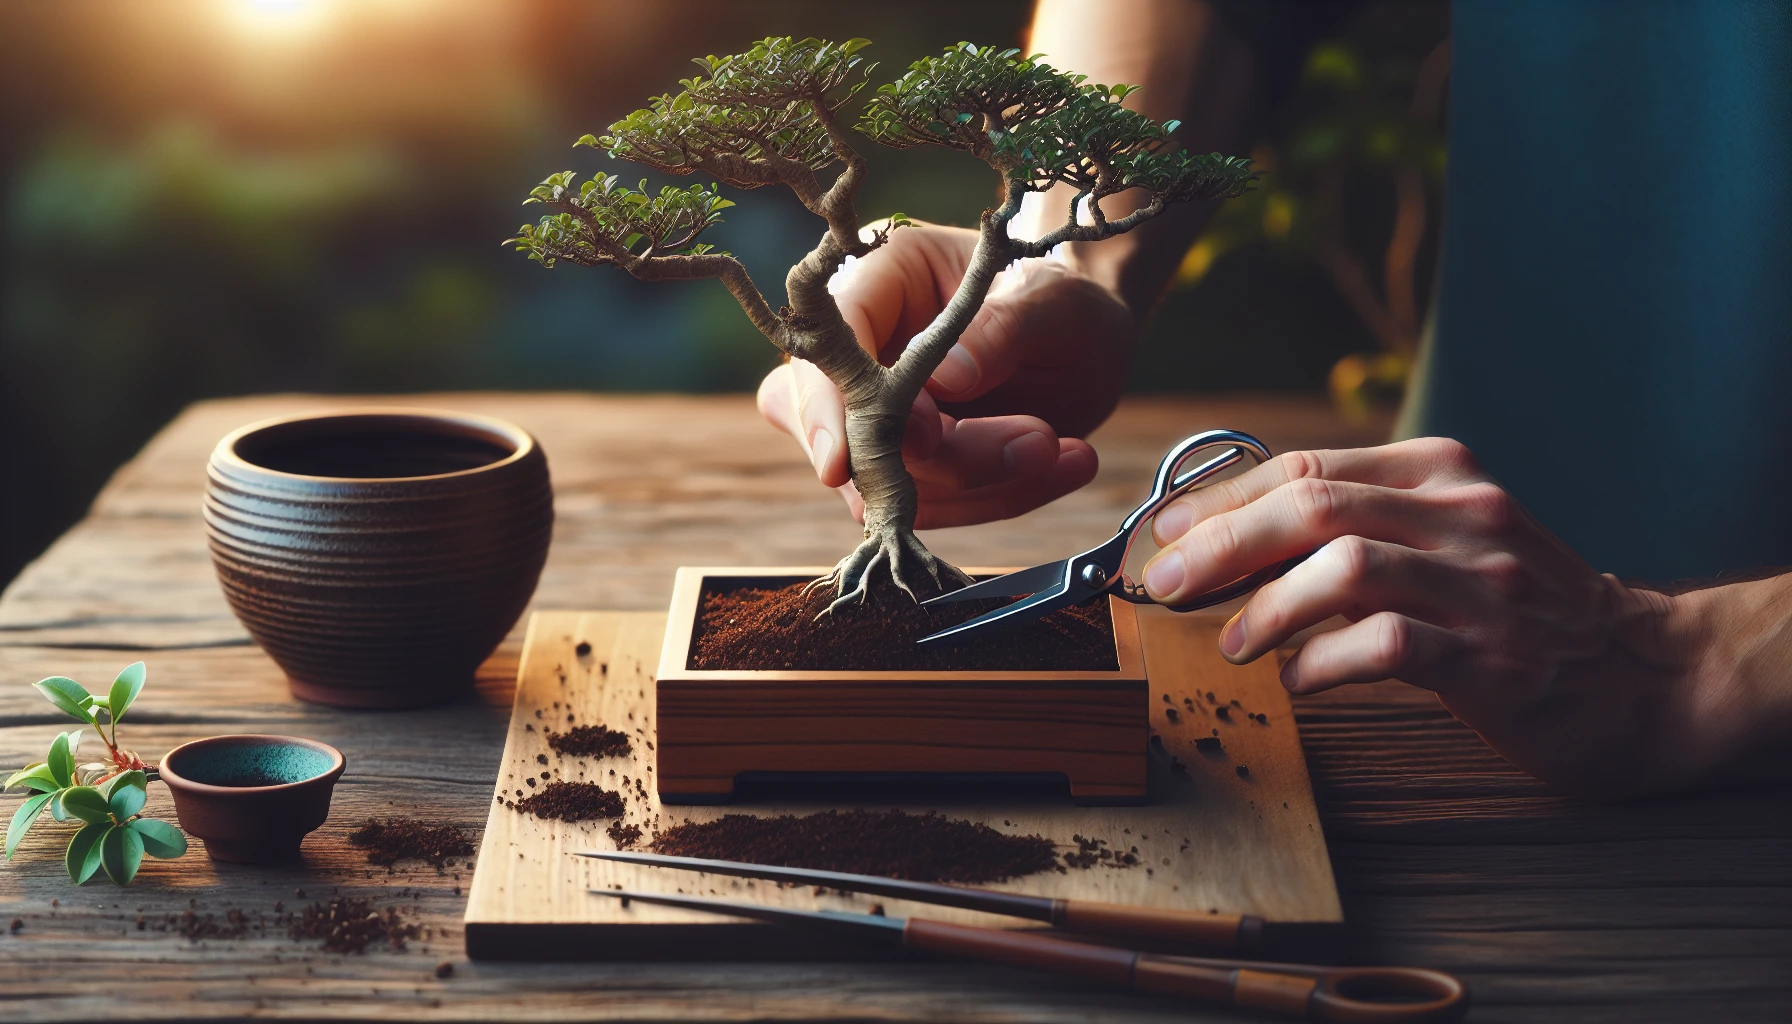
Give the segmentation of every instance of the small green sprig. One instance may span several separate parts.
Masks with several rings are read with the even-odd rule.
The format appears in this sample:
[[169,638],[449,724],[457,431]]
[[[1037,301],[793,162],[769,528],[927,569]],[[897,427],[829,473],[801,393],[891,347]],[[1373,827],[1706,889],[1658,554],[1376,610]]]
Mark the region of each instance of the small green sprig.
[[82,764],[77,761],[82,729],[57,734],[44,761],[34,763],[8,777],[0,789],[21,787],[32,793],[15,812],[5,834],[4,851],[9,861],[24,836],[47,808],[56,821],[79,820],[84,824],[71,838],[64,860],[70,877],[78,884],[86,882],[101,868],[120,886],[131,883],[145,853],[158,858],[176,858],[187,852],[187,840],[177,827],[156,819],[142,817],[150,766],[117,743],[117,726],[140,694],[146,679],[146,665],[141,661],[128,666],[116,676],[107,695],[95,696],[69,677],[51,676],[33,685],[64,714],[94,728],[108,750],[107,760]]

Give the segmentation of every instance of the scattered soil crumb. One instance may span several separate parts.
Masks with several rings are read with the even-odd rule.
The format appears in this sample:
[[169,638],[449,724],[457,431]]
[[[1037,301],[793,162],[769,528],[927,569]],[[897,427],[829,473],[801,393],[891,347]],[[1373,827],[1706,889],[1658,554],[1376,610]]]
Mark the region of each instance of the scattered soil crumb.
[[[578,757],[593,757],[628,756],[632,751],[630,737],[625,733],[599,725],[579,725],[563,733],[549,731],[545,734],[549,746],[558,753]],[[547,763],[544,756],[540,763]]]
[[1251,775],[1248,766],[1241,764],[1236,766],[1235,771],[1238,776],[1242,778],[1247,778]]
[[1219,739],[1212,737],[1203,737],[1196,740],[1196,748],[1202,752],[1209,754],[1218,753],[1223,750],[1223,744]]
[[434,972],[435,977],[439,979],[452,976],[454,972],[454,964],[450,961],[442,961],[436,965]]
[[412,818],[392,818],[383,820],[370,819],[347,836],[351,845],[364,849],[369,863],[390,867],[402,859],[421,859],[441,869],[450,858],[472,855],[474,851],[470,839],[457,827],[450,825],[435,825]]
[[541,792],[515,803],[515,809],[542,818],[576,821],[621,817],[625,810],[621,794],[592,783],[555,782],[545,786]]
[[619,849],[629,849],[634,847],[642,837],[643,833],[639,825],[627,824],[618,821],[613,823],[606,829],[606,833],[616,844]]
[[206,939],[237,939],[245,937],[249,930],[249,925],[242,910],[233,908],[227,911],[223,920],[219,920],[212,914],[199,915],[190,907],[180,915],[176,928],[179,934],[191,941]]
[[1078,850],[1065,854],[1063,859],[1067,866],[1086,870],[1098,866],[1118,868],[1129,868],[1140,863],[1134,846],[1131,851],[1117,852],[1109,848],[1106,840],[1079,835],[1072,836]]
[[912,814],[901,811],[832,810],[803,816],[783,815],[769,818],[733,813],[709,822],[686,822],[656,835],[647,848],[663,854],[737,860],[786,866],[873,874],[913,880],[973,883],[1010,879],[1058,868],[1054,841],[1037,835],[1008,835],[982,824],[932,813]]
[[383,942],[393,951],[403,950],[407,940],[417,938],[420,930],[416,924],[404,922],[393,906],[379,911],[366,899],[336,896],[327,903],[314,903],[305,908],[292,924],[289,935],[295,940],[321,940],[325,951],[341,953],[364,953],[370,945]]

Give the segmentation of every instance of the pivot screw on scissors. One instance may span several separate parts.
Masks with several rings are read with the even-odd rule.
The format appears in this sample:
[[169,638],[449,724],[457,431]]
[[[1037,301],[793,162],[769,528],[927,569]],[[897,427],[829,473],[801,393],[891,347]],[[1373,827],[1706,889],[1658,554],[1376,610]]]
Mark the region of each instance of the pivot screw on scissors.
[[[1106,592],[1131,603],[1153,603],[1143,587],[1123,574],[1127,557],[1140,529],[1179,496],[1210,481],[1248,456],[1258,465],[1272,457],[1267,447],[1250,434],[1229,430],[1210,430],[1185,438],[1172,447],[1159,464],[1149,496],[1125,518],[1116,534],[1102,545],[1066,559],[1043,564],[975,584],[922,602],[922,607],[1017,595],[1023,599],[919,640],[923,644],[955,637],[961,638],[988,627],[1024,623]],[[1282,575],[1308,557],[1301,555],[1265,568],[1172,607],[1180,613],[1230,601]],[[1191,470],[1178,474],[1180,467],[1196,454],[1218,448],[1225,450]]]

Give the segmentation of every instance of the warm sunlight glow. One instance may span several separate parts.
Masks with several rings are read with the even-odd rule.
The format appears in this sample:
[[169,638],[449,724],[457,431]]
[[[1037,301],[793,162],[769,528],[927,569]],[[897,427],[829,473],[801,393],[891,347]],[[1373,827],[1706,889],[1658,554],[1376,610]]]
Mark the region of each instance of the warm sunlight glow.
[[225,0],[226,12],[238,28],[257,35],[288,36],[313,32],[325,18],[326,8],[334,5],[325,0]]

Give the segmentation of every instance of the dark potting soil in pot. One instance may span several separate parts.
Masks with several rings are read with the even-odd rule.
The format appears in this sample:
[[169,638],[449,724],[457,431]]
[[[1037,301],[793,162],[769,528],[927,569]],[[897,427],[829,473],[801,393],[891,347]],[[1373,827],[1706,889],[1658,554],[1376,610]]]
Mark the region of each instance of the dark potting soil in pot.
[[687,667],[694,670],[1111,671],[1118,668],[1113,626],[1106,595],[1024,624],[982,630],[972,638],[917,646],[918,639],[1008,604],[1009,598],[963,602],[924,610],[894,586],[874,587],[864,604],[844,606],[817,620],[834,596],[831,586],[804,593],[807,582],[744,579],[707,582],[701,597]]

